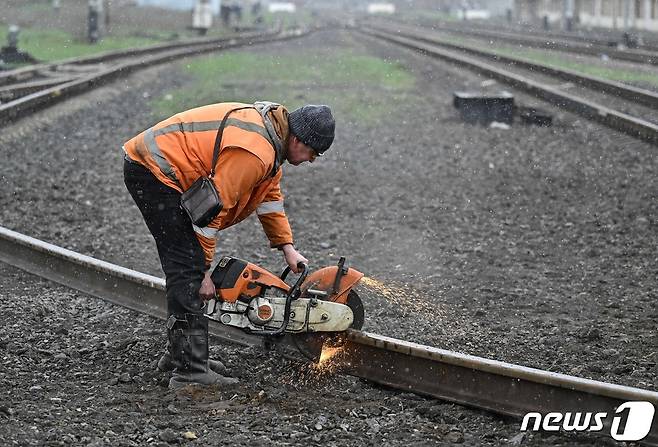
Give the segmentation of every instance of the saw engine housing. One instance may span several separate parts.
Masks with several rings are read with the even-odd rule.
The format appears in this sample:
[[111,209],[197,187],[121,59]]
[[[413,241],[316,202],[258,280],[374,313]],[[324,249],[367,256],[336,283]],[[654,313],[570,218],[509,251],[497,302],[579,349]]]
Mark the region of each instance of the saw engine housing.
[[211,276],[216,289],[217,299],[209,301],[206,310],[207,316],[226,325],[233,326],[254,334],[265,335],[279,335],[285,332],[292,333],[337,332],[343,331],[351,327],[360,328],[363,323],[363,307],[355,292],[351,292],[352,287],[363,277],[362,273],[344,266],[345,259],[341,258],[337,266],[323,268],[309,274],[305,264],[299,264],[302,272],[294,285],[287,284],[285,280],[290,271],[287,267],[281,275],[274,274],[254,264],[232,257],[223,257]]

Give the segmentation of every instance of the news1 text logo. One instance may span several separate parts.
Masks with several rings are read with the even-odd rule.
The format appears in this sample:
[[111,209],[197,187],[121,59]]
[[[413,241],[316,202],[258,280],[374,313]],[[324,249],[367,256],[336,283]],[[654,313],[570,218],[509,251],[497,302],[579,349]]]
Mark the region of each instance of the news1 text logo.
[[[537,412],[529,412],[524,416],[521,426],[521,431],[536,431],[540,430],[549,431],[574,431],[581,432],[585,431],[594,432],[599,432],[609,425],[612,438],[618,441],[639,441],[645,438],[650,432],[655,412],[655,407],[651,402],[643,401],[628,401],[617,407],[614,413],[600,412],[595,413],[589,412],[551,412],[544,415]],[[611,418],[611,423],[606,423]]]

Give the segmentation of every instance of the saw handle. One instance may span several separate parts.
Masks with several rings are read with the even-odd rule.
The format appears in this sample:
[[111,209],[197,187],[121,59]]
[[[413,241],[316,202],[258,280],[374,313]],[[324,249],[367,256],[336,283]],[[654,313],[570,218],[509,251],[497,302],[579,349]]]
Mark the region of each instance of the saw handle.
[[[292,300],[296,300],[300,296],[301,292],[300,288],[302,284],[305,280],[308,274],[308,265],[300,261],[297,265],[298,269],[301,269],[301,273],[299,275],[298,279],[288,292],[287,297],[288,298],[292,297]],[[287,267],[288,271],[291,267]]]
[[[286,267],[281,274],[280,277],[281,280],[285,281],[285,280],[287,276],[291,271],[291,270],[290,266],[286,266]],[[302,270],[302,275],[307,269],[308,271],[308,265],[302,262],[298,262],[297,267]]]
[[[306,263],[299,262],[297,266],[302,270],[297,280],[287,293],[284,311],[284,317],[282,325],[277,329],[270,331],[263,331],[257,332],[258,335],[269,336],[278,336],[285,332],[286,329],[289,322],[291,310],[291,305],[292,301],[297,299],[301,294],[300,288],[308,274],[308,267]],[[280,276],[283,281],[290,271],[290,267],[288,266]]]

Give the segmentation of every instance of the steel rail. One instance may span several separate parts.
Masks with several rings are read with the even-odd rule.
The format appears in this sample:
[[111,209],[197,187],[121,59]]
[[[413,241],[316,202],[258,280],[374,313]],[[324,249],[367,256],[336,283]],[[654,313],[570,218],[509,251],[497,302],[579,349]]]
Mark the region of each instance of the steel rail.
[[[618,385],[531,368],[435,348],[374,334],[349,330],[347,336],[348,340],[341,355],[339,364],[346,373],[388,386],[453,402],[521,419],[529,412],[535,412],[545,415],[552,412],[567,413],[607,413],[600,435],[609,436],[615,410],[622,404],[629,401],[648,401],[658,408],[658,392]],[[655,417],[648,434],[642,444],[658,446],[658,417]]]
[[633,51],[638,50],[655,53],[658,53],[658,46],[655,42],[644,40],[636,43],[632,45],[628,45],[624,42],[624,38],[621,34],[605,36],[601,34],[595,34],[591,36],[580,34],[572,34],[557,32],[553,32],[549,31],[544,33],[535,32],[530,34],[537,37],[544,37],[549,39],[554,38],[561,40],[569,40],[581,42],[591,45],[598,46],[602,48],[627,48]]
[[356,31],[370,36],[385,40],[416,51],[420,51],[427,55],[443,59],[455,64],[465,66],[470,69],[506,83],[520,90],[524,90],[536,97],[551,103],[559,107],[603,124],[609,127],[658,146],[658,125],[652,123],[609,108],[591,101],[575,97],[563,92],[556,88],[482,62],[467,56],[439,48],[435,45],[421,43],[416,40],[403,37],[398,37],[369,28],[361,28]]
[[658,53],[644,50],[621,50],[605,46],[600,46],[589,44],[584,44],[561,39],[537,37],[533,36],[520,36],[517,34],[499,31],[490,31],[469,29],[441,26],[436,26],[432,29],[496,40],[530,47],[547,49],[557,51],[592,55],[596,56],[600,56],[604,54],[611,58],[625,61],[651,65],[658,65]]
[[[460,51],[527,69],[537,71],[566,81],[573,82],[588,88],[597,88],[601,91],[654,108],[658,110],[658,93],[618,82],[583,74],[573,70],[557,68],[522,58],[501,55],[494,52],[463,44],[456,44],[443,41],[437,36],[428,36],[426,32],[408,27],[404,31],[398,27],[396,35],[419,40],[431,44]],[[390,33],[392,29],[386,29],[374,26],[373,29]]]
[[75,80],[77,77],[68,76],[66,77],[52,78],[14,84],[7,86],[0,86],[0,101],[4,102],[8,102],[41,90]]
[[[612,415],[617,407],[627,401],[647,401],[658,407],[658,393],[651,391],[590,380],[511,364],[431,347],[370,333],[348,330],[345,343],[337,358],[339,371],[401,390],[433,397],[509,416],[520,417],[529,412],[605,412]],[[165,318],[164,280],[137,272],[64,249],[5,228],[0,227],[0,261],[99,298],[161,319]],[[210,332],[223,340],[246,345],[259,345],[263,339],[211,321]],[[650,432],[643,442],[649,445],[658,445],[658,422],[654,421]],[[609,423],[606,419],[605,428],[609,434]]]
[[137,70],[153,65],[174,60],[178,58],[191,56],[209,52],[223,50],[242,46],[300,37],[307,34],[300,31],[289,31],[280,33],[276,38],[269,35],[239,39],[232,39],[222,44],[214,43],[176,49],[151,55],[136,57],[134,61],[123,62],[89,75],[27,95],[0,105],[0,127],[8,123],[37,110],[51,105],[73,96],[90,90],[106,83],[118,77],[127,75]]
[[[36,275],[104,300],[162,320],[166,319],[165,283],[163,279],[132,270],[88,256],[0,227],[0,261]],[[236,328],[229,327],[210,321],[212,334],[223,340],[243,345],[258,345],[262,343],[262,338],[247,334]]]
[[[555,39],[582,42],[583,44],[598,46],[602,48],[619,48],[622,46],[632,51],[639,50],[654,53],[658,53],[658,46],[656,42],[646,41],[642,43],[638,42],[636,46],[630,46],[625,44],[622,34],[605,36],[601,34],[597,34],[590,36],[579,34],[573,34],[547,31],[549,32],[533,32],[530,34],[538,38]],[[520,29],[521,34],[526,32]]]

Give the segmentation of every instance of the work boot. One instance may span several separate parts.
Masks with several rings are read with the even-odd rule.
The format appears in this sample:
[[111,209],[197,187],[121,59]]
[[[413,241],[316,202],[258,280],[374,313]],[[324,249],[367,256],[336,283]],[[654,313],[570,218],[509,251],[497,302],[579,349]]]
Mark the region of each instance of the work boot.
[[228,387],[238,384],[238,379],[226,377],[213,371],[208,365],[208,320],[204,315],[186,314],[182,318],[172,315],[167,322],[170,347],[170,355],[175,366],[169,384],[169,389],[178,389],[188,385],[217,385],[221,387]]
[[[165,351],[159,360],[157,364],[157,368],[160,372],[165,373],[171,372],[175,369],[176,365],[170,353],[170,344],[168,340]],[[228,369],[223,362],[218,360],[208,359],[208,365],[210,369],[219,374],[224,375],[229,373]]]

